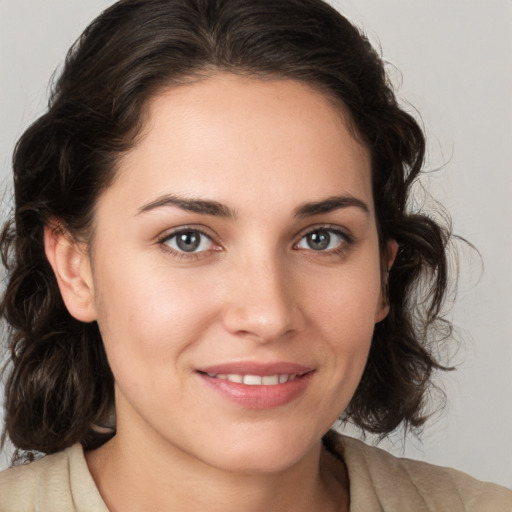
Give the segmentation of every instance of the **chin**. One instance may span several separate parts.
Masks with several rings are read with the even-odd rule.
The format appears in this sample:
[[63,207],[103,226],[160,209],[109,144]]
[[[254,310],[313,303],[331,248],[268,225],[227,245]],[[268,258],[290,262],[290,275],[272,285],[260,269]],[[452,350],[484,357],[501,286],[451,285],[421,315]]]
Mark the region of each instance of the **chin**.
[[308,457],[314,457],[321,445],[321,436],[302,436],[297,432],[278,432],[264,429],[258,433],[252,433],[227,439],[227,443],[216,442],[217,454],[214,458],[213,466],[233,472],[250,474],[275,473],[286,471]]

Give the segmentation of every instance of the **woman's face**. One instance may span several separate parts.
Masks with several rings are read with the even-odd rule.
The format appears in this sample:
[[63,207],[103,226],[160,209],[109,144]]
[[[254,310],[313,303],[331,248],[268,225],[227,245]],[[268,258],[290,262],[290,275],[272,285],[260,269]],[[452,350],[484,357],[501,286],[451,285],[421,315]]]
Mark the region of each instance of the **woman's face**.
[[202,463],[237,471],[273,471],[289,467],[319,447],[319,441],[352,398],[365,365],[375,323],[388,312],[381,295],[380,254],[373,206],[369,154],[354,138],[332,102],[305,85],[292,81],[263,81],[221,73],[201,82],[168,90],[153,99],[141,140],[120,162],[117,181],[98,198],[92,251],[92,307],[100,328],[116,384],[118,442],[146,451],[155,449]]

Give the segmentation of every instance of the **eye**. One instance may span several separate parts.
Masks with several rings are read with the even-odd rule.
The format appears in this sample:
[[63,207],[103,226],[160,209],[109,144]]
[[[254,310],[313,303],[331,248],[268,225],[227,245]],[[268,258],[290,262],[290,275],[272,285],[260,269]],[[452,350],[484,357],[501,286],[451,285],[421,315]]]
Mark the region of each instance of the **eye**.
[[197,253],[207,251],[212,249],[214,245],[212,240],[204,233],[196,229],[185,229],[173,233],[165,238],[160,242],[176,252],[185,253]]
[[340,248],[349,241],[348,236],[341,231],[333,229],[323,228],[319,228],[305,234],[296,246],[299,249],[304,249],[316,251],[334,251]]

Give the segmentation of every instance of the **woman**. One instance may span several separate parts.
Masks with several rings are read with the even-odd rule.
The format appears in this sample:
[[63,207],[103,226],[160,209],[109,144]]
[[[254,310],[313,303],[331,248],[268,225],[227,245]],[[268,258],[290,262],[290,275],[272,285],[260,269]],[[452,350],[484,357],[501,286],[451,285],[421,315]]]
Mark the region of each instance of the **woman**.
[[[0,478],[1,510],[323,510],[508,510],[512,505],[511,492],[451,470],[398,459],[328,430],[339,416],[370,432],[386,435],[402,425],[413,429],[423,425],[432,372],[442,368],[426,342],[443,325],[440,312],[445,292],[447,231],[429,218],[407,211],[410,186],[420,172],[424,153],[424,136],[412,117],[400,109],[387,83],[381,61],[366,40],[339,14],[319,0],[258,1],[230,0],[121,0],[93,22],[70,53],[48,110],[21,138],[15,153],[15,217],[3,232],[2,247],[9,278],[1,311],[10,328],[12,364],[6,388],[6,435],[21,452],[50,454],[38,462],[6,471]],[[420,297],[412,295],[425,275],[433,285]],[[424,309],[412,307],[413,296]]]

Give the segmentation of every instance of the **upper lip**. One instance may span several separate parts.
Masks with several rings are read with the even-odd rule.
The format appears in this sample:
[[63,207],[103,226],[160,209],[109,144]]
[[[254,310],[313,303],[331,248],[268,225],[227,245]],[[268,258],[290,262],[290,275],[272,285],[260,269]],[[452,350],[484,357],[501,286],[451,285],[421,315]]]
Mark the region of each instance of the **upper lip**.
[[266,376],[279,375],[294,375],[292,374],[302,375],[312,371],[313,368],[296,363],[284,362],[265,363],[261,362],[232,362],[230,363],[225,363],[204,367],[198,368],[199,372],[211,374],[229,374],[252,375]]

